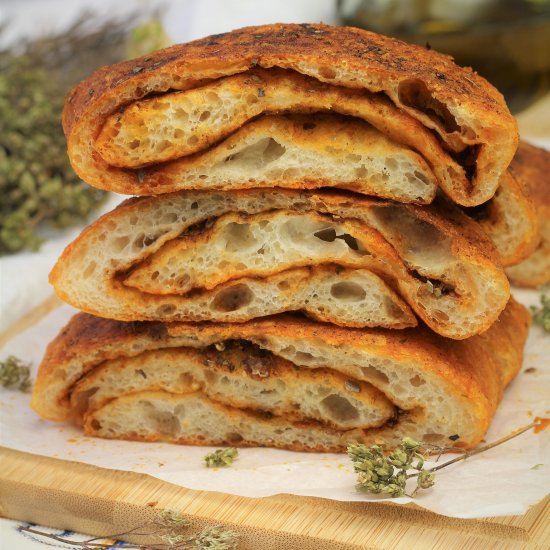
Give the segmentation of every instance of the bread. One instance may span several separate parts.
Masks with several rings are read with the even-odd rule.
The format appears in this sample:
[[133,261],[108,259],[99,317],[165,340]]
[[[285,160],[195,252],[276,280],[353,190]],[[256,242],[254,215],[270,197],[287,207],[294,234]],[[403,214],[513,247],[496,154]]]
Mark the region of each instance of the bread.
[[513,172],[509,170],[501,178],[499,186],[494,196],[483,205],[465,210],[466,214],[473,218],[492,241],[497,251],[500,266],[514,266],[531,255],[540,243],[541,238],[539,224],[539,218],[534,204],[524,189],[523,185],[518,182]]
[[75,420],[91,436],[210,445],[269,446],[308,451],[343,451],[350,442],[381,443],[394,447],[405,434],[430,444],[472,447],[482,439],[505,388],[519,370],[530,318],[525,308],[511,301],[497,322],[487,332],[463,341],[446,340],[421,327],[395,331],[368,329],[346,329],[286,315],[238,324],[199,324],[123,323],[78,313],[50,345],[38,372],[31,405],[41,416],[55,420]]
[[517,152],[511,165],[510,170],[526,190],[536,207],[541,238],[538,246],[526,260],[513,267],[507,268],[507,273],[513,284],[526,287],[538,287],[550,282],[550,153],[544,149],[538,148],[525,142],[521,142]]
[[[231,192],[187,192],[131,199],[90,226],[65,250],[49,277],[60,298],[86,312],[120,320],[159,320],[164,322],[187,320],[241,321],[286,310],[304,310],[321,319],[348,326],[411,326],[409,307],[437,333],[459,340],[488,329],[508,302],[509,286],[503,271],[494,264],[494,251],[477,225],[458,211],[375,201],[344,193],[318,193],[283,190],[252,190]],[[297,268],[311,268],[311,279],[295,276]],[[313,303],[307,295],[318,281],[321,287]],[[329,272],[318,268],[329,265],[339,266]]]
[[[145,194],[154,194],[186,188],[193,189],[221,189],[266,187],[307,188],[333,187],[354,190],[363,194],[395,199],[402,202],[431,203],[437,190],[437,182],[431,169],[421,156],[409,149],[393,142],[366,123],[331,115],[265,116],[247,124],[218,145],[203,152],[146,170],[150,187]],[[144,188],[135,190],[143,194]]]
[[[282,185],[293,180],[315,185],[316,178],[308,163],[297,163],[292,178],[271,173],[265,165],[257,173],[258,178],[244,177],[247,163],[233,161],[234,172],[210,177],[211,160],[222,158],[228,145],[224,139],[230,135],[238,152],[258,141],[258,127],[248,128],[251,119],[262,114],[335,112],[370,124],[391,140],[421,154],[441,187],[454,201],[465,206],[476,206],[491,198],[517,147],[517,127],[499,92],[470,69],[457,67],[448,56],[359,29],[321,25],[276,24],[242,29],[180,45],[131,61],[100,69],[68,94],[63,119],[70,159],[77,173],[92,185],[131,194],[162,193],[197,186],[223,188]],[[300,147],[311,147],[304,132]],[[367,181],[362,181],[363,191],[374,192]],[[354,160],[356,170],[362,171],[363,162]],[[194,177],[199,173],[207,178],[202,183]],[[200,154],[208,149],[207,161]]]

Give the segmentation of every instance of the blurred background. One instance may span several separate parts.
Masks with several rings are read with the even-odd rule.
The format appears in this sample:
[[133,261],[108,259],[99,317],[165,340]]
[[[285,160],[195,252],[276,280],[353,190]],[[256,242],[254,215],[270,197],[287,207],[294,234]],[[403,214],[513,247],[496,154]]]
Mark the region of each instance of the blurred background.
[[550,0],[337,0],[339,18],[343,23],[365,28],[437,50],[452,55],[459,65],[472,67],[497,87],[504,94],[512,112],[518,113],[540,98],[548,91],[550,83]]
[[83,0],[0,0],[0,332],[51,294],[46,276],[63,249],[85,225],[120,201],[121,197],[95,190],[79,181],[68,163],[60,120],[64,94],[76,83],[100,66],[141,55],[162,47],[243,26],[277,22],[321,22],[359,26],[409,41],[453,55],[459,64],[471,66],[491,81],[504,93],[511,108],[519,117],[522,136],[544,145],[550,137],[550,0],[276,0]]

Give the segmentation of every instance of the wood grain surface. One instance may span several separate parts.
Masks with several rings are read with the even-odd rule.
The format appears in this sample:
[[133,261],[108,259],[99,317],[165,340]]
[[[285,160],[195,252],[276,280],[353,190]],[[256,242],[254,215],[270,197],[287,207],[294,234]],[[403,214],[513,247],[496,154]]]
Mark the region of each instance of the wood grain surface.
[[[491,550],[526,549],[541,550],[550,548],[550,497],[533,507],[525,515],[468,520],[444,517],[412,505],[405,506],[388,503],[330,501],[325,499],[284,495],[255,499],[211,492],[190,490],[159,480],[147,475],[108,469],[20,452],[0,446],[0,516],[102,536],[124,532],[153,520],[161,509],[175,509],[192,519],[191,530],[214,524],[222,524],[240,533],[240,550],[289,549],[317,550],[362,549],[390,550],[421,549],[454,549]],[[60,304],[53,297],[0,335],[0,348],[9,339],[30,326]],[[130,541],[150,544],[159,541],[125,537]]]

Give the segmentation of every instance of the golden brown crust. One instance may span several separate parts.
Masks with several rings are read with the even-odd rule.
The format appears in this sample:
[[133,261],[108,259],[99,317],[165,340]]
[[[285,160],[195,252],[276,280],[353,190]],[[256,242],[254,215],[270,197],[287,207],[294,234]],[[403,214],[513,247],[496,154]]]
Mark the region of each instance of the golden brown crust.
[[493,198],[483,205],[465,211],[470,217],[477,221],[482,229],[495,246],[497,252],[499,264],[506,267],[517,264],[532,254],[539,244],[540,238],[539,223],[534,203],[528,195],[525,186],[520,185],[511,168],[501,177],[499,186]]
[[516,153],[510,166],[510,170],[523,188],[530,196],[537,208],[546,208],[550,209],[550,152],[544,149],[535,146],[521,140]]
[[[490,241],[473,221],[452,206],[434,205],[424,207],[371,200],[348,193],[316,193],[281,190],[275,195],[269,190],[243,191],[222,194],[213,192],[185,192],[130,200],[85,229],[79,237],[66,248],[50,275],[50,280],[60,297],[75,307],[93,314],[125,320],[159,320],[163,321],[186,320],[173,305],[169,316],[156,312],[162,305],[178,303],[178,296],[146,295],[125,287],[117,275],[149,257],[168,241],[174,239],[196,221],[190,221],[192,203],[217,205],[216,215],[211,208],[209,216],[217,217],[221,213],[247,210],[251,205],[259,211],[295,208],[297,212],[315,211],[352,219],[364,220],[361,235],[371,234],[369,241],[380,253],[386,265],[378,265],[379,275],[392,278],[388,282],[434,330],[453,338],[465,338],[489,328],[505,306],[509,296],[509,286],[503,271],[497,265],[498,261]],[[418,285],[424,286],[413,271],[418,267],[430,275],[430,261],[419,260],[419,264],[407,265],[408,252],[413,249],[421,250],[434,244],[414,235],[415,231],[431,235],[441,243],[433,278],[443,277],[459,290],[453,298],[453,317],[449,319],[430,317],[432,310],[450,306],[441,300],[436,304],[430,301],[430,296],[418,296]],[[115,228],[122,227],[118,235],[133,229],[126,222],[131,219],[139,221],[141,234],[156,234],[157,238],[149,249],[141,249],[139,255],[117,260],[106,231],[114,236]],[[166,213],[168,208],[176,214],[186,211],[187,225],[170,225],[169,234],[165,228],[161,238],[158,228],[150,225],[157,222],[161,209]],[[395,220],[400,216],[412,220],[410,230],[403,232]],[[380,229],[368,216],[381,216],[387,210],[385,226]],[[97,265],[92,276],[84,278],[85,266],[93,260]],[[482,278],[492,287],[490,292],[480,286]],[[462,316],[459,324],[455,319],[459,309]],[[449,262],[442,268],[443,254]],[[461,288],[468,297],[462,299]],[[232,271],[229,278],[239,276]]]
[[[276,24],[241,29],[165,49],[138,59],[102,68],[72,90],[67,97],[63,118],[63,126],[68,139],[70,157],[80,176],[93,182],[93,171],[108,173],[112,178],[126,179],[131,172],[118,170],[105,163],[93,149],[92,142],[97,136],[106,117],[134,101],[151,94],[191,88],[213,79],[246,71],[253,67],[291,69],[314,77],[322,81],[351,88],[365,88],[375,93],[384,92],[397,105],[444,137],[450,147],[460,151],[467,143],[479,146],[477,167],[483,183],[493,180],[492,190],[511,159],[517,145],[517,127],[500,93],[470,69],[458,67],[449,57],[423,48],[356,28],[321,25]],[[487,200],[488,196],[476,198],[473,191],[471,206]],[[423,98],[419,107],[414,107],[417,90]],[[92,156],[95,167],[85,166]],[[474,174],[474,191],[480,187]]]
[[[479,115],[496,119],[511,117],[500,93],[486,81],[470,69],[458,67],[449,56],[395,39],[352,27],[336,27],[320,24],[316,25],[274,24],[255,27],[247,27],[178,45],[132,60],[101,68],[89,78],[78,85],[68,94],[63,123],[66,134],[70,134],[83,112],[102,102],[107,94],[112,95],[129,80],[138,84],[146,82],[150,75],[170,71],[191,75],[196,66],[203,67],[211,73],[224,74],[239,72],[255,66],[267,67],[278,66],[293,68],[300,63],[311,63],[329,70],[332,66],[345,65],[361,74],[372,74],[372,78],[382,75],[391,81],[407,79],[413,75],[426,83],[436,98],[445,103],[467,102],[479,109]],[[331,80],[329,74],[324,77]]]
[[[191,324],[125,323],[103,319],[79,313],[50,345],[39,370],[33,394],[33,408],[43,416],[57,420],[68,418],[71,414],[68,397],[74,384],[105,360],[138,355],[148,350],[182,346],[203,347],[222,340],[245,339],[269,350],[296,342],[307,342],[313,348],[325,346],[352,354],[365,352],[381,360],[413,367],[421,376],[434,376],[443,381],[456,399],[475,409],[476,440],[462,442],[467,445],[475,445],[487,429],[505,387],[520,369],[523,347],[531,318],[525,308],[511,300],[501,317],[487,332],[464,341],[453,341],[440,337],[423,327],[394,331],[370,329],[346,329],[316,322],[300,317],[284,315],[238,324]],[[337,371],[344,365],[333,365]],[[422,407],[431,407],[427,402]]]
[[229,323],[215,325],[204,323],[195,328],[192,324],[176,323],[167,326],[169,335],[175,336],[195,331],[199,334],[214,331],[218,340],[241,337],[254,339],[261,343],[262,337],[292,336],[300,339],[320,341],[336,348],[344,346],[361,349],[376,349],[392,357],[408,357],[417,361],[428,371],[436,372],[451,380],[470,398],[474,399],[482,394],[489,400],[495,410],[505,386],[520,370],[523,347],[530,324],[530,315],[524,307],[512,298],[497,321],[484,333],[462,341],[450,340],[437,335],[423,326],[403,330],[398,333],[382,329],[348,329],[327,324],[306,321],[299,317],[280,316],[252,321],[239,326]]
[[531,199],[536,210],[541,237],[540,242],[527,259],[507,270],[507,274],[512,282],[518,286],[537,287],[550,282],[550,152],[522,141],[510,166],[510,171],[515,177],[525,192]]

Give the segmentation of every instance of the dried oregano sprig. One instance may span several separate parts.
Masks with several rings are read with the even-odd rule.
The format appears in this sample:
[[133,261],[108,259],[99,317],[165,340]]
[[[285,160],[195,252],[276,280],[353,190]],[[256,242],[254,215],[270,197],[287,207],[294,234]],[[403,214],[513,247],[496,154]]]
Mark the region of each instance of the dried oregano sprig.
[[201,549],[222,550],[237,550],[237,533],[225,529],[221,526],[215,526],[213,527],[207,527],[196,537],[195,542],[196,547]]
[[238,455],[238,449],[231,447],[227,447],[229,448],[220,449],[208,454],[204,458],[207,467],[225,467],[230,466]]
[[83,183],[72,170],[66,152],[66,144],[61,125],[61,119],[64,97],[71,86],[83,79],[100,66],[123,60],[129,51],[140,54],[167,44],[160,21],[155,19],[130,31],[137,21],[136,15],[131,15],[123,20],[109,19],[102,22],[86,13],[67,30],[59,34],[44,37],[0,51],[0,197],[0,255],[10,254],[22,250],[37,250],[43,240],[38,227],[45,223],[59,229],[84,223],[86,217],[105,199],[106,194]]
[[95,549],[109,549],[113,547],[112,542],[101,542],[101,539],[117,539],[129,536],[135,537],[142,536],[149,538],[156,536],[161,542],[157,544],[124,544],[124,549],[144,550],[238,550],[238,534],[221,526],[210,526],[205,528],[197,534],[192,536],[186,535],[183,531],[190,525],[190,521],[178,512],[171,510],[161,510],[156,520],[122,533],[115,534],[105,537],[95,537],[82,541],[78,541],[41,531],[33,527],[19,526],[19,530],[63,543],[76,548],[88,550]]
[[544,330],[550,332],[550,296],[543,292],[540,297],[541,307],[531,306],[530,308],[533,320],[534,323],[541,326]]
[[0,362],[0,383],[3,387],[17,389],[23,392],[27,392],[31,389],[32,385],[30,377],[30,371],[31,363],[26,363],[11,354],[6,360]]
[[383,448],[379,445],[367,446],[363,444],[353,444],[348,447],[348,454],[354,464],[354,470],[358,474],[357,490],[375,494],[385,493],[392,497],[398,497],[406,494],[406,483],[409,476],[407,472],[411,469],[419,471],[421,475],[417,476],[417,486],[412,497],[419,488],[428,488],[433,485],[435,476],[424,469],[425,456],[420,452],[421,444],[406,436],[400,446],[387,456],[383,452]]
[[[380,445],[351,444],[348,448],[348,454],[354,465],[354,470],[358,475],[356,488],[360,491],[375,494],[383,493],[393,497],[407,496],[414,497],[419,489],[427,489],[433,486],[435,482],[435,472],[455,463],[500,445],[542,424],[542,419],[537,418],[533,422],[494,442],[471,450],[463,450],[456,448],[443,448],[435,446],[425,446],[409,437],[403,438],[401,445],[389,455],[385,455]],[[429,469],[424,468],[427,452],[439,452],[440,456],[446,450],[463,453],[459,456]],[[416,487],[410,495],[406,493],[407,480],[416,477]]]

